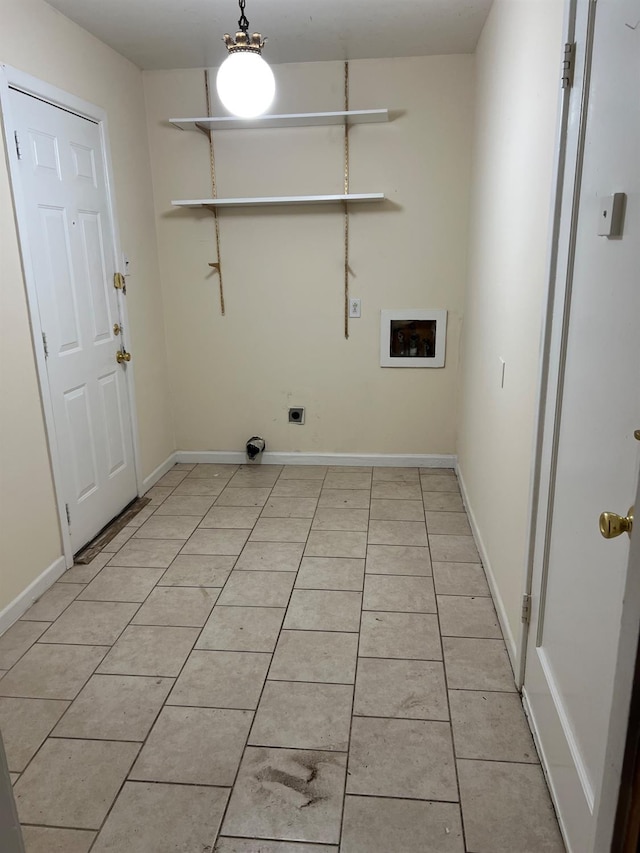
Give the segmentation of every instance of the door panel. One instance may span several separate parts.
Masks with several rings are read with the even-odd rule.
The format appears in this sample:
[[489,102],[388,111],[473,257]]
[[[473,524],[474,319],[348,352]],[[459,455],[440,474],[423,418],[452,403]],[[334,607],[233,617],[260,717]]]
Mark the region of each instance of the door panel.
[[35,280],[39,314],[48,349],[47,370],[62,482],[56,484],[69,508],[72,551],[79,549],[137,495],[133,454],[133,442],[125,368],[115,362],[122,339],[114,336],[113,327],[120,319],[117,291],[113,288],[114,256],[108,194],[100,132],[98,124],[13,89],[10,103],[19,140],[28,140],[19,163],[20,186],[27,209],[28,249]]
[[107,285],[108,276],[102,240],[102,225],[99,212],[82,212],[79,216],[81,233],[84,274],[88,289],[91,303],[91,315],[93,322],[93,339],[94,343],[106,341],[111,345],[113,321],[109,308]]
[[40,216],[48,269],[44,274],[48,279],[47,283],[52,292],[52,301],[55,313],[59,354],[78,351],[81,347],[78,305],[71,253],[71,244],[66,210],[58,208],[40,207]]
[[58,147],[58,143],[56,137],[45,133],[30,129],[29,136],[33,153],[33,171],[51,175],[58,180],[62,180]]
[[123,438],[122,404],[117,373],[115,369],[108,375],[100,378],[99,383],[101,394],[102,412],[106,428],[107,440],[107,473],[110,478],[120,471],[126,464],[126,451]]
[[95,164],[95,151],[91,148],[72,142],[70,146],[73,158],[74,172],[77,179],[89,181],[94,188],[98,188]]
[[[608,542],[599,534],[599,512],[610,509],[624,516],[634,499],[638,482],[639,446],[632,434],[640,424],[638,369],[640,365],[640,290],[637,285],[637,270],[640,264],[640,178],[637,155],[640,144],[640,114],[637,101],[637,34],[624,23],[637,18],[635,0],[601,0],[596,4],[580,4],[583,14],[589,5],[595,12],[593,49],[584,152],[575,231],[575,248],[567,301],[557,305],[555,320],[562,336],[565,355],[558,396],[547,400],[547,411],[557,413],[544,441],[552,461],[546,529],[538,538],[533,587],[534,605],[523,688],[569,848],[577,853],[594,851],[597,811],[603,780],[624,594],[629,558],[629,538],[625,535]],[[618,191],[627,193],[623,238],[599,237],[602,199]],[[587,50],[584,38],[578,41],[578,50]],[[574,175],[568,175],[569,187],[572,191]]]
[[97,489],[97,481],[96,462],[94,453],[95,443],[94,433],[91,418],[87,386],[83,386],[64,393],[64,398],[68,432],[71,439],[72,458],[75,474],[75,500],[80,502]]

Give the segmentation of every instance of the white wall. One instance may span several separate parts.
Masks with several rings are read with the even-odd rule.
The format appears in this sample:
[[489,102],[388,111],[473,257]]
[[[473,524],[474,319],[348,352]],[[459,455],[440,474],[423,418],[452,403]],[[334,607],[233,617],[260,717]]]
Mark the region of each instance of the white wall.
[[[173,451],[174,443],[167,382],[164,325],[158,270],[141,73],[136,67],[58,13],[41,0],[2,0],[0,35],[0,60],[107,110],[115,180],[115,194],[123,247],[131,256],[132,272],[128,286],[128,307],[134,346],[133,365],[137,392],[143,476],[149,474]],[[0,158],[0,301],[2,332],[0,336],[0,397],[2,404],[0,427],[0,612],[62,554],[28,315],[11,195],[3,148]]]
[[[539,361],[542,313],[547,281],[551,192],[560,72],[563,0],[495,0],[477,48],[474,147],[468,280],[462,346],[462,380],[458,445],[459,465],[468,500],[483,547],[486,565],[494,580],[510,651],[513,657],[520,624],[520,608],[524,582],[527,523]],[[501,357],[506,363],[504,385],[501,389]]]
[[[390,201],[367,209],[351,206],[350,234],[351,294],[362,298],[362,319],[352,321],[349,341],[343,335],[344,218],[340,209],[288,208],[222,212],[220,221],[227,316],[220,316],[217,278],[207,267],[216,257],[212,214],[171,209],[170,199],[207,197],[211,193],[208,142],[202,133],[177,131],[166,124],[169,117],[207,114],[202,69],[144,73],[162,278],[177,445],[180,450],[239,450],[254,432],[266,437],[269,450],[317,452],[454,453],[459,344],[466,265],[468,198],[471,153],[473,56],[440,57],[356,61],[350,62],[350,108],[357,109],[387,107],[394,113],[392,122],[354,127],[350,132],[351,192],[385,191]],[[218,196],[323,194],[343,192],[343,128],[315,128],[217,132],[215,138]],[[447,361],[443,370],[383,369],[379,367],[379,317],[381,308],[445,308],[449,310]],[[339,62],[276,65],[278,93],[272,112],[342,110],[345,67]],[[308,422],[302,427],[286,423],[288,406],[306,406]]]

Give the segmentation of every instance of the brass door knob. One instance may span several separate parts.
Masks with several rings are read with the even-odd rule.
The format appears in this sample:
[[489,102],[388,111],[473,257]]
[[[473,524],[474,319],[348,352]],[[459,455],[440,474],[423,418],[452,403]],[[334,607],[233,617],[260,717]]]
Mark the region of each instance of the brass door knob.
[[607,539],[615,538],[625,532],[630,536],[633,528],[634,512],[633,506],[629,508],[627,516],[623,517],[615,513],[609,512],[604,512],[600,515],[599,524],[600,531],[603,537]]
[[131,353],[127,352],[123,350],[119,350],[116,354],[116,359],[119,364],[121,364],[124,362],[131,362]]

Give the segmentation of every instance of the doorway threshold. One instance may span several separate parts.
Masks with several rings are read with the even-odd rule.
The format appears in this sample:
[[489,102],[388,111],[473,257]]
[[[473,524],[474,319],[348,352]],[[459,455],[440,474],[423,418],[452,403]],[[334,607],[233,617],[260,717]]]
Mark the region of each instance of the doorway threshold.
[[140,511],[150,503],[151,498],[139,497],[130,502],[124,510],[103,528],[93,540],[82,548],[74,557],[74,565],[85,565],[91,562],[97,555]]

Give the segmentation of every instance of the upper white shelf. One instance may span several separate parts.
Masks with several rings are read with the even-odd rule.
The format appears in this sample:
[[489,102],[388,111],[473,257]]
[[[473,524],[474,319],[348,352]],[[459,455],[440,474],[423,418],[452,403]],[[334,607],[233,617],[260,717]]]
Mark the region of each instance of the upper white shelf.
[[267,128],[355,124],[387,122],[389,118],[388,109],[375,109],[373,110],[359,110],[275,115],[266,115],[253,119],[243,119],[235,117],[224,117],[176,118],[170,119],[171,124],[182,130],[192,130],[197,129],[206,133],[210,130]]
[[173,206],[178,206],[188,208],[205,208],[211,210],[215,208],[246,207],[284,205],[315,204],[349,202],[376,202],[385,200],[385,193],[361,193],[359,194],[335,195],[259,197],[231,198],[219,198],[188,200],[175,200],[171,202]]

